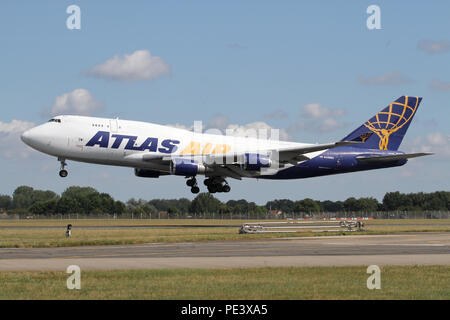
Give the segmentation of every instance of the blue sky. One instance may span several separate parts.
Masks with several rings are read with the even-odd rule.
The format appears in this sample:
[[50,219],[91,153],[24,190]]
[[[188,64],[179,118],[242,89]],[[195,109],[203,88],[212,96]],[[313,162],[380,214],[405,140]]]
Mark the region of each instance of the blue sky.
[[[2,112],[0,119],[1,175],[0,194],[11,194],[18,185],[25,185],[61,192],[70,185],[89,185],[125,201],[131,197],[148,199],[159,198],[193,197],[181,177],[167,177],[156,180],[136,178],[131,169],[100,166],[69,162],[69,178],[61,180],[58,175],[59,165],[57,160],[28,149],[18,138],[20,129],[46,122],[57,98],[82,87],[101,107],[93,110],[92,115],[188,126],[196,120],[242,126],[259,122],[284,131],[292,141],[323,143],[339,140],[401,95],[423,96],[423,101],[400,149],[404,151],[434,151],[435,156],[411,160],[405,167],[293,181],[231,181],[232,193],[218,196],[221,200],[244,198],[262,204],[274,198],[343,200],[351,196],[373,196],[379,199],[388,191],[408,192],[449,190],[450,175],[448,168],[450,157],[449,126],[450,68],[449,3],[442,1],[240,1],[1,1],[0,6],[0,104]],[[151,79],[124,81],[105,76],[94,76],[91,71],[116,56],[130,55],[139,50],[147,51],[164,62],[171,70]],[[66,8],[73,3],[81,8],[81,30],[68,30]],[[377,4],[381,10],[381,30],[369,30],[366,25],[368,5]],[[322,116],[314,118],[304,112],[308,104],[322,110]]]

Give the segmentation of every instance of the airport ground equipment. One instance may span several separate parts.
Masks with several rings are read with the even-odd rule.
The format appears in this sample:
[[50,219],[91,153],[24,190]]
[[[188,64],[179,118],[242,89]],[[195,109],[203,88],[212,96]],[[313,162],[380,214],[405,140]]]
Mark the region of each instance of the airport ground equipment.
[[363,221],[357,220],[287,220],[289,221],[265,222],[255,222],[245,223],[240,227],[239,232],[240,234],[249,233],[281,233],[304,232],[328,232],[347,231],[345,232],[364,231],[364,225]]

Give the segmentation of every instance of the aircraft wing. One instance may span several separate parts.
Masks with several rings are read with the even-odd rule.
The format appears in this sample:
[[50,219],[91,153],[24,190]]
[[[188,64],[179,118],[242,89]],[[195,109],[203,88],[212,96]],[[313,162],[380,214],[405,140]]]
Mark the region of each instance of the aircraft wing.
[[395,161],[412,158],[430,155],[433,155],[433,153],[413,153],[411,154],[404,154],[390,155],[386,155],[378,156],[380,155],[366,156],[360,156],[356,157],[357,161],[361,163],[367,163],[386,162],[390,162]]
[[[177,156],[180,158],[193,159],[197,158],[213,171],[215,175],[226,176],[237,179],[241,179],[243,177],[255,177],[260,175],[259,171],[254,172],[245,170],[242,169],[242,162],[245,157],[245,153],[252,153],[251,151],[240,154],[227,154],[205,155],[191,155]],[[274,150],[261,151],[262,155],[266,152],[274,153],[278,152],[278,157],[277,161],[281,164],[290,163],[294,165],[301,161],[305,161],[311,159],[307,154],[332,148],[360,143],[361,142],[349,141],[342,141],[328,144],[319,144],[302,147],[287,147]],[[166,156],[150,154],[130,155],[129,157],[139,160],[146,162],[166,163],[172,160],[172,156]],[[273,173],[277,173],[275,169]]]
[[[246,153],[254,154],[259,153],[263,155],[273,154],[278,152],[278,159],[272,158],[280,163],[290,163],[295,165],[302,161],[310,160],[312,158],[306,155],[310,153],[329,149],[337,147],[355,144],[359,144],[361,142],[353,141],[341,141],[336,143],[311,145],[304,147],[288,147],[271,150],[250,151],[240,154],[225,154],[207,155],[203,155],[203,158],[207,164],[211,165],[218,164],[216,165],[229,164],[239,164],[241,160],[245,158]],[[191,156],[195,158],[195,155]]]
[[[288,162],[298,159],[297,163],[299,161],[309,160],[310,158],[304,155],[310,153],[325,150],[337,147],[355,144],[359,144],[361,142],[353,141],[340,141],[335,143],[310,145],[305,147],[291,147],[281,148],[277,150],[267,150],[279,153],[279,161]],[[222,160],[226,158],[228,159],[235,158],[237,162],[238,158],[245,155],[245,153],[256,153],[251,151],[250,151],[242,154],[222,154],[210,155],[192,154],[176,157],[184,157],[189,158],[202,157],[207,160],[208,163],[226,163]],[[158,154],[141,154],[137,155],[132,155],[128,157],[142,160],[143,161],[166,161],[171,160],[174,156],[165,156]]]

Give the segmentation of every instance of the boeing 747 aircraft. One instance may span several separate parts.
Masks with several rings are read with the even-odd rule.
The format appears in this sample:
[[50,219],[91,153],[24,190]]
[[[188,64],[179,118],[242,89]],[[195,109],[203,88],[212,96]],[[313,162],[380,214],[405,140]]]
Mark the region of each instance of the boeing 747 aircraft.
[[199,193],[197,175],[205,175],[204,183],[210,193],[231,191],[226,178],[295,179],[400,166],[405,164],[409,158],[424,156],[432,153],[416,153],[406,154],[397,150],[417,110],[422,98],[416,97],[402,96],[341,140],[337,142],[322,144],[310,144],[244,137],[227,136],[195,132],[151,123],[113,119],[66,115],[54,117],[46,123],[33,128],[23,133],[21,139],[29,146],[39,151],[58,158],[61,164],[60,177],[66,177],[69,172],[65,169],[67,160],[98,164],[131,167],[137,177],[156,178],[166,175],[177,175],[187,178],[186,184],[191,188],[192,193]]

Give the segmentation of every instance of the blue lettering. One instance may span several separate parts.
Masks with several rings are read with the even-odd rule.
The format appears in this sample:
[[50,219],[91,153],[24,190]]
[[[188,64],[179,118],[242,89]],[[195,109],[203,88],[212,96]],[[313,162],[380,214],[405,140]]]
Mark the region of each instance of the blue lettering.
[[156,152],[158,143],[158,139],[156,138],[147,138],[144,142],[139,148],[140,148],[139,150],[143,151],[147,149],[151,152]]
[[125,138],[128,138],[128,142],[125,147],[126,150],[133,150],[140,151],[140,147],[136,147],[135,145],[136,139],[137,141],[137,136],[128,136]]
[[[111,137],[115,139],[111,147],[113,149],[119,149],[122,144],[123,140],[128,140],[124,148],[124,149],[128,150],[132,150],[139,151],[149,150],[149,152],[158,152],[169,154],[174,152],[178,149],[177,145],[181,142],[177,140],[166,139],[161,142],[161,146],[162,147],[158,148],[158,138],[150,137],[145,140],[139,147],[135,145],[138,138],[137,136],[122,135],[118,134],[112,134]],[[98,131],[90,141],[85,145],[91,147],[98,145],[102,148],[108,148],[109,142],[110,137],[110,133],[105,131]]]
[[[134,136],[121,135],[115,134],[111,136],[114,138],[116,138],[116,139],[111,147],[111,148],[116,149],[118,149],[120,146],[124,138],[129,140],[134,138],[134,139],[138,138]],[[134,145],[134,142],[133,143]]]
[[94,136],[86,145],[87,146],[93,147],[95,145],[99,145],[99,147],[104,148],[108,148],[109,140],[109,132],[103,131],[98,131]]
[[180,141],[167,139],[167,140],[162,141],[161,145],[167,149],[161,148],[159,148],[158,151],[162,153],[172,153],[176,151],[178,147],[175,145],[180,143]]

